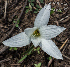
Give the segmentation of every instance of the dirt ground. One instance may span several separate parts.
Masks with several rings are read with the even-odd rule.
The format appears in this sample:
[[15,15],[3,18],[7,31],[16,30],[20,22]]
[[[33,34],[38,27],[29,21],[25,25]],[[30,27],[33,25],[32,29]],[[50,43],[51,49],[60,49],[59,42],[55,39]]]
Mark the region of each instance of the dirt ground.
[[[28,13],[25,13],[26,9],[25,6],[29,4],[28,1],[24,0],[0,0],[0,67],[35,67],[34,64],[36,64],[41,63],[41,67],[48,67],[50,60],[46,59],[50,56],[48,55],[43,51],[40,48],[40,54],[37,53],[37,51],[34,52],[30,55],[24,60],[20,63],[18,65],[18,61],[21,59],[22,55],[21,54],[25,52],[28,48],[29,50],[30,45],[28,45],[24,47],[19,48],[16,50],[9,50],[10,47],[8,47],[2,44],[2,40],[3,41],[23,31],[24,31],[25,28],[30,28],[34,26],[34,21],[37,15],[38,14],[33,12],[34,10],[33,8],[33,11],[29,11]],[[48,24],[49,25],[55,25],[59,26],[64,27],[67,29],[65,30],[60,34],[57,37],[53,38],[52,39],[58,47],[59,48],[64,44],[65,44],[61,51],[63,55],[63,60],[61,60],[53,59],[53,60],[49,67],[70,67],[70,22],[69,24],[70,20],[70,0],[44,0],[44,3],[42,3],[38,2],[40,3],[39,5],[43,7],[45,4],[46,3],[47,5],[50,1],[51,3],[52,8],[55,8],[55,12],[50,16],[50,20]],[[17,20],[17,17],[19,21],[20,19],[19,28],[15,27],[15,23],[14,25],[13,20]],[[59,12],[58,9],[61,9],[62,12]],[[33,4],[36,5],[36,4],[37,3]],[[6,4],[7,2],[7,6]],[[15,17],[16,15],[16,19]]]

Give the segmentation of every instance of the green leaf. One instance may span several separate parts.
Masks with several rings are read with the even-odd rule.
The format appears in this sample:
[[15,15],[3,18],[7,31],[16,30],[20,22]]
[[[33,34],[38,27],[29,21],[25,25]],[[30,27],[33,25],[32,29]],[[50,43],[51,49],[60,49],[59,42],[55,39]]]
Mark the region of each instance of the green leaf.
[[33,64],[36,66],[34,67],[37,67],[37,64]]
[[16,21],[13,21],[13,23],[16,23]]
[[32,7],[33,5],[34,7],[34,3],[30,3]]
[[18,25],[20,21],[21,20],[17,20]]
[[39,3],[44,3],[44,0],[38,0],[41,2]]
[[36,8],[35,10],[38,11],[40,10]]
[[41,67],[41,63],[37,64],[33,64],[36,66],[34,67]]
[[40,6],[38,5],[35,6],[38,8],[40,8]]
[[49,60],[53,58],[51,57],[50,55]]
[[29,8],[29,6],[26,6],[26,8]]
[[35,0],[28,0],[28,2],[35,2]]
[[13,50],[11,49],[17,50],[17,48],[15,47],[10,47],[9,51],[10,50]]
[[16,46],[15,48],[14,46],[14,50],[17,50]]
[[38,46],[37,51],[39,51],[40,47],[39,48]]
[[[20,21],[21,20],[17,20],[16,28],[17,27],[19,27],[19,25],[18,25]],[[16,21],[13,21],[13,23],[16,23]]]
[[14,48],[12,47],[11,46],[9,50],[12,50]]
[[19,27],[18,23],[17,25],[16,23],[16,27]]
[[51,55],[50,57],[46,58],[49,60],[52,59]]
[[53,14],[55,12],[51,10],[50,14]]
[[50,9],[54,11],[55,8],[52,8]]
[[27,1],[32,2],[30,0]]
[[50,14],[53,14],[54,13],[54,9],[56,8],[52,8]]
[[40,54],[40,51],[38,51],[38,54]]
[[63,12],[60,10],[58,10],[58,12]]
[[29,9],[26,9],[25,13],[28,13],[29,11]]
[[36,49],[33,50],[36,51]]
[[27,56],[26,54],[25,56],[20,59],[18,63],[24,60]]
[[39,52],[40,47],[37,48],[33,50],[38,52],[38,54],[40,54],[40,50]]
[[30,11],[32,11],[32,8],[30,8]]
[[36,11],[34,11],[34,13],[39,13]]
[[39,63],[38,66],[39,67],[41,66],[41,63]]
[[37,49],[38,54],[40,54],[40,50],[39,52],[40,48],[39,46]]
[[35,2],[35,0],[31,0],[31,2]]

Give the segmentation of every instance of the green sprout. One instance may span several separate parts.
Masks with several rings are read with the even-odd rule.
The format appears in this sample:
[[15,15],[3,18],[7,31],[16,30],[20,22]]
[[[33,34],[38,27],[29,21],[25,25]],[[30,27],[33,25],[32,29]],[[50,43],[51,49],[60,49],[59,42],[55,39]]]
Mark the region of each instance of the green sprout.
[[16,50],[18,49],[15,47],[10,47],[9,51],[10,50],[13,50],[11,49]]
[[61,12],[62,12],[60,9],[56,11]]
[[[53,14],[55,10],[55,8],[52,8],[50,14]],[[60,9],[56,11],[58,12],[63,12],[60,10]]]
[[56,8],[52,8],[50,14],[53,14],[55,9]]
[[17,24],[15,20],[14,19],[13,23],[16,23],[16,27],[19,27],[19,22],[21,21],[17,20]]
[[38,54],[40,54],[40,50],[39,52],[40,48],[40,47],[37,48],[33,50],[38,52]]
[[41,63],[37,63],[39,64],[35,64],[34,63],[35,67],[41,67]]
[[50,60],[52,59],[52,58],[51,56],[46,59]]

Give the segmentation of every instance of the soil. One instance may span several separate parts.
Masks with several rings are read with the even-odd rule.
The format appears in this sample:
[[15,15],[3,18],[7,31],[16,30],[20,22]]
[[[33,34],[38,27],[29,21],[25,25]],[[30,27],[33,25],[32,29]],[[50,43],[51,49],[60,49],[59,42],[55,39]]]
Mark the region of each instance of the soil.
[[[35,67],[34,64],[36,64],[41,63],[41,67],[48,67],[48,64],[49,60],[47,58],[50,56],[48,55],[43,51],[40,48],[40,53],[39,55],[37,51],[32,52],[32,54],[30,55],[24,60],[20,63],[18,65],[18,61],[23,57],[22,52],[23,54],[26,50],[30,49],[29,48],[32,44],[20,48],[20,47],[16,50],[9,50],[10,47],[6,47],[6,46],[2,44],[2,40],[3,41],[19,33],[24,31],[24,29],[28,28],[32,28],[34,26],[34,22],[37,15],[37,13],[34,13],[34,8],[33,11],[29,11],[28,13],[25,13],[26,9],[26,7],[23,11],[23,7],[26,6],[25,3],[28,5],[29,3],[25,0],[0,0],[0,67]],[[69,24],[70,20],[70,0],[44,0],[44,3],[40,3],[40,7],[41,6],[43,7],[46,2],[47,5],[50,1],[51,3],[51,7],[54,8],[55,8],[55,9],[54,13],[50,16],[50,19],[48,25],[55,25],[59,26],[64,27],[67,29],[65,30],[57,36],[58,37],[52,38],[52,39],[58,47],[59,48],[63,45],[67,38],[68,40],[65,44],[65,45],[61,51],[63,55],[63,60],[60,60],[54,59],[51,64],[50,67],[70,67],[70,22]],[[13,20],[17,20],[18,17],[20,21],[19,25],[19,29],[18,27],[14,27],[14,25]],[[6,16],[5,13],[5,8],[6,1],[7,1]],[[62,12],[59,12],[58,9],[61,9]],[[36,1],[35,6],[37,3]],[[20,15],[20,19],[19,17]],[[24,13],[21,13],[22,12]]]

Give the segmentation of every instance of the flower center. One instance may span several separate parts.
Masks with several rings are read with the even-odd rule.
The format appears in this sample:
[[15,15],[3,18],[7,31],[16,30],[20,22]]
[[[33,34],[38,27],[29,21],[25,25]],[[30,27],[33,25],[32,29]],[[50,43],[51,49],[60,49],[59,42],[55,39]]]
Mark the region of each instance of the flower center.
[[39,30],[37,29],[33,32],[32,36],[35,37],[41,36],[40,35]]

